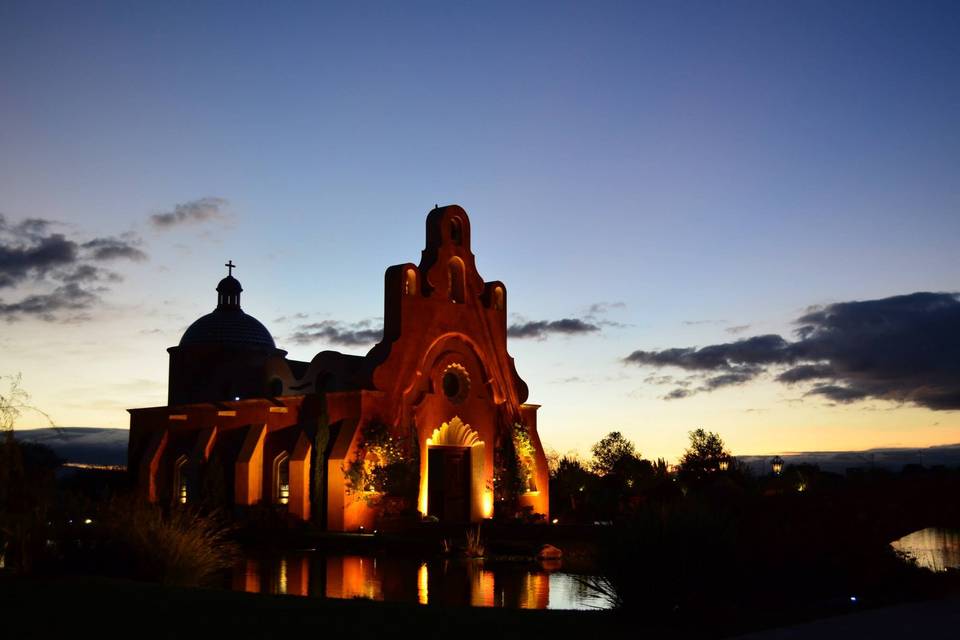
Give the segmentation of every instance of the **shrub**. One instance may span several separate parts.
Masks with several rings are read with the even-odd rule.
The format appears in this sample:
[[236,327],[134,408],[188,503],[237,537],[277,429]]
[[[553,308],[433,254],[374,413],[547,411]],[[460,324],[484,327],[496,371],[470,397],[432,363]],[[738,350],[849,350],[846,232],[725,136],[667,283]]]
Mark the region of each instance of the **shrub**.
[[236,559],[239,549],[230,537],[234,529],[216,513],[204,514],[196,510],[175,508],[166,513],[157,507],[141,502],[123,500],[114,502],[109,508],[106,523],[112,538],[111,550],[115,555],[113,560],[126,564],[133,577],[157,581],[167,585],[186,586],[197,586],[205,584],[218,572],[231,566]]

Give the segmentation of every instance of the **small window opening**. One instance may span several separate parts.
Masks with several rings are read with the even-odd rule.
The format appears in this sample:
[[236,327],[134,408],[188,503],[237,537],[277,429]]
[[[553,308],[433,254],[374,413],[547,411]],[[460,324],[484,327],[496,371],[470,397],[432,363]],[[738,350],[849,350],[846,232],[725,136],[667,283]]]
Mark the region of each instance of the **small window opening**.
[[448,277],[449,297],[452,302],[457,303],[463,303],[465,298],[465,291],[464,270],[462,262],[458,259],[454,258],[449,262],[448,269]]
[[462,244],[462,224],[459,218],[453,218],[450,222],[450,233],[451,241],[458,246]]
[[416,272],[412,269],[407,269],[404,280],[404,295],[413,295],[416,291]]
[[502,311],[504,308],[504,290],[500,287],[495,287],[493,294],[493,307],[495,310]]

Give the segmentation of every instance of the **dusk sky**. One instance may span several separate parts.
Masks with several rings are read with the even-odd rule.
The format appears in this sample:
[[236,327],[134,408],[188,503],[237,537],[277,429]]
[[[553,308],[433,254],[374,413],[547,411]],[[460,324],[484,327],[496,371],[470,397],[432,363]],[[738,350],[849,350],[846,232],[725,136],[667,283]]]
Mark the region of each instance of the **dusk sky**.
[[[24,390],[59,426],[128,426],[127,408],[166,404],[167,347],[176,345],[187,325],[216,306],[215,287],[231,258],[244,288],[243,308],[266,325],[291,358],[307,360],[324,348],[363,355],[382,319],[384,270],[391,264],[420,261],[426,215],[435,204],[460,204],[472,218],[472,245],[482,277],[505,282],[509,294],[510,350],[539,410],[539,432],[547,448],[586,451],[607,432],[620,429],[646,457],[678,457],[694,427],[718,432],[740,454],[960,443],[960,43],[960,4],[953,2],[451,3],[3,2],[0,15],[0,374],[22,373]],[[42,426],[41,416],[27,413],[18,427]]]

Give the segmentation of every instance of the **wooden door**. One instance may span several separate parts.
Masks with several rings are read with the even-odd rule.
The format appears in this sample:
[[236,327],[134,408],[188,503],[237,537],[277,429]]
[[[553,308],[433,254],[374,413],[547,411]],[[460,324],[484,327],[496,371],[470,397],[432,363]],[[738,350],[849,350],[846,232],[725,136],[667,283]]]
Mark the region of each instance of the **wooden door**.
[[428,513],[443,522],[464,523],[470,520],[470,449],[465,447],[436,447],[430,449],[428,455]]

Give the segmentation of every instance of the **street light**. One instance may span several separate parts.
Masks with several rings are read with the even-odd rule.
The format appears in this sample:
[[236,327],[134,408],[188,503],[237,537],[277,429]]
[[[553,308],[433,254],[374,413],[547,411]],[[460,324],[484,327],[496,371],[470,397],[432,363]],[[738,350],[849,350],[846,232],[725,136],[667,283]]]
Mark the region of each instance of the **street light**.
[[718,465],[721,472],[725,472],[728,471],[730,464],[730,458],[727,456],[723,456],[719,461]]
[[784,462],[780,456],[775,456],[771,461],[771,468],[774,475],[780,475],[782,471]]

